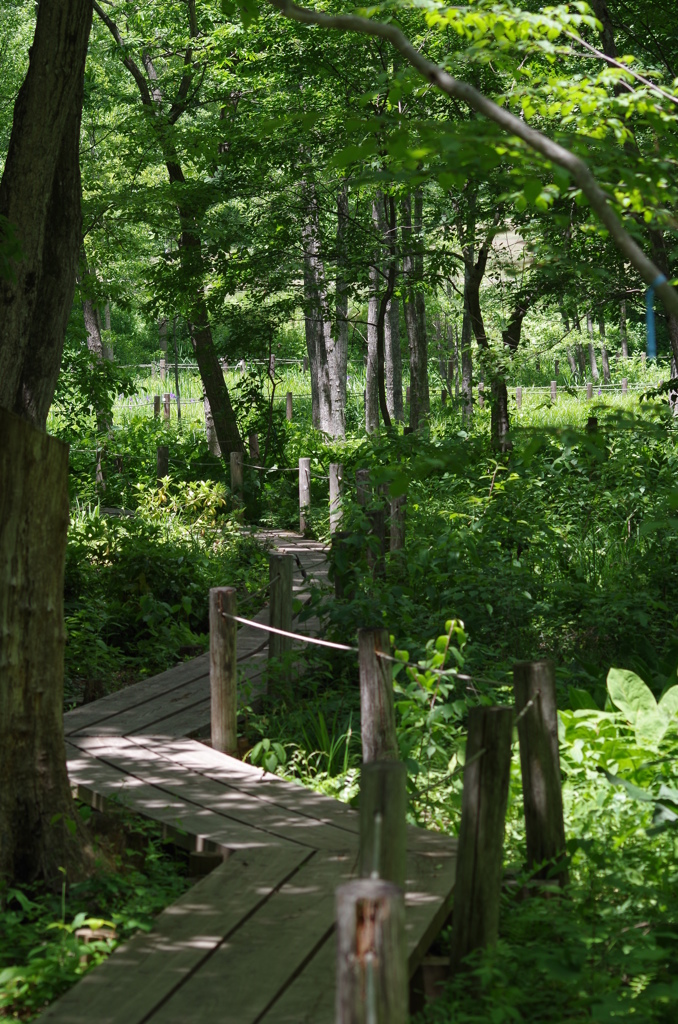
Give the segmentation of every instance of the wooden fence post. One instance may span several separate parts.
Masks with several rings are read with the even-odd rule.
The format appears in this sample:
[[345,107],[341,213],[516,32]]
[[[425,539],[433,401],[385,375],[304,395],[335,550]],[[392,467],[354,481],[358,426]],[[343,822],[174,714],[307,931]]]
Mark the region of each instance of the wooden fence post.
[[341,498],[343,478],[343,464],[330,463],[329,470],[329,511],[330,533],[334,534],[340,526],[342,517]]
[[159,418],[161,409],[161,397],[159,394],[153,396],[153,400],[154,418]]
[[593,393],[593,387],[592,383],[588,382],[586,386],[586,397],[587,401],[592,399]]
[[[558,728],[554,665],[550,660],[516,663],[513,673],[516,712],[518,716],[518,729],[525,815],[528,869],[538,868],[537,878],[555,877],[561,886],[568,883],[568,873],[563,861],[565,854],[565,838],[559,756]],[[554,861],[561,866],[553,868]]]
[[304,356],[303,359],[302,370],[305,375],[308,371],[309,367],[309,361],[308,356]]
[[360,858],[359,875],[364,878],[377,876],[401,887],[405,886],[407,833],[406,828],[407,795],[406,788],[407,769],[404,762],[395,760],[381,760],[364,763],[361,771],[359,808],[360,818]]
[[335,1024],[406,1024],[408,1017],[408,978],[405,930],[405,910],[402,890],[392,883],[376,879],[359,879],[340,886],[336,891],[337,948]]
[[163,418],[165,422],[169,422],[171,417],[171,397],[170,393],[163,393]]
[[406,515],[406,495],[403,494],[396,497],[391,500],[390,539],[390,549],[392,552],[404,549],[405,539]]
[[157,478],[158,482],[168,476],[169,468],[169,447],[165,445],[157,446]]
[[522,387],[518,386],[516,389],[516,408],[520,411],[522,404]]
[[513,708],[479,706],[470,709],[469,714],[456,879],[454,892],[451,949],[451,970],[457,970],[465,957],[475,949],[493,945],[498,939],[499,911],[502,879],[505,821],[510,773],[513,720]]
[[308,524],[306,516],[306,511],[311,505],[311,495],[310,458],[299,458],[299,510],[300,534],[305,535]]
[[447,398],[447,392],[445,388],[441,389],[441,403],[443,406],[446,404]]
[[293,392],[286,392],[286,419],[291,422],[293,419]]
[[230,485],[232,495],[241,498],[243,491],[243,453],[238,451],[234,451],[230,453]]
[[555,380],[550,382],[550,390],[551,402],[555,404],[557,400],[557,383]]
[[160,377],[163,382],[166,378],[166,357],[163,355],[160,359]]
[[628,387],[628,378],[624,377],[621,382],[622,386],[622,395],[627,395]]
[[640,357],[643,370],[647,369],[646,368],[647,362],[647,356],[646,352],[641,352],[641,356]]
[[389,634],[385,628],[364,628],[359,630],[359,659],[362,754],[364,763],[380,760],[398,760],[399,756],[395,720],[395,708],[391,664],[386,658],[378,657],[381,652],[390,656]]
[[555,359],[554,364],[554,376],[557,378],[559,371],[559,359]]
[[211,737],[213,749],[233,755],[237,753],[237,623],[221,614],[237,615],[236,589],[231,587],[210,588],[209,597],[210,650]]
[[[270,582],[269,605],[269,625],[281,629],[291,631],[292,621],[293,589],[293,556],[275,551],[269,551],[269,576]],[[268,644],[268,658],[279,658],[291,648],[291,639],[270,632]]]

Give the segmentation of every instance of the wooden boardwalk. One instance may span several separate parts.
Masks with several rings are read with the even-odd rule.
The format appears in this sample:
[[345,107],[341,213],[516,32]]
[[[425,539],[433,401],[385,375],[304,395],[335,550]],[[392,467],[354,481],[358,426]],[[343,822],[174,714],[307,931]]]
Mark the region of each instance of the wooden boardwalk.
[[[41,1020],[70,1024],[145,1024],[190,1024],[217,1019],[223,1024],[332,1024],[334,1018],[334,890],[355,874],[358,849],[358,815],[346,805],[215,751],[193,738],[209,725],[208,656],[201,657],[65,715],[69,776],[80,797],[99,807],[111,796],[135,811],[163,823],[168,836],[196,851],[220,851],[225,860],[157,918],[152,933],[136,935],[41,1015]],[[455,841],[411,826],[409,830],[406,894],[409,965],[412,974],[447,916],[454,879]],[[276,546],[293,550],[300,566],[294,585],[302,593],[312,572],[326,573],[321,547],[293,535],[276,535]],[[263,633],[246,626],[238,634],[238,658],[261,645]],[[264,652],[243,662],[252,687],[260,686]]]

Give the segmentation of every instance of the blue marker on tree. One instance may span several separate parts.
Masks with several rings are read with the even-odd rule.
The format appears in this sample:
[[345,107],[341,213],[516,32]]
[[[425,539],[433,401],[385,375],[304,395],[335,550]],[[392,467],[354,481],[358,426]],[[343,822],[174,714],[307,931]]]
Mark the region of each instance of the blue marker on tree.
[[646,321],[647,343],[647,355],[648,359],[657,359],[657,354],[654,307],[654,293],[656,288],[667,282],[667,278],[663,274],[659,274],[646,291]]

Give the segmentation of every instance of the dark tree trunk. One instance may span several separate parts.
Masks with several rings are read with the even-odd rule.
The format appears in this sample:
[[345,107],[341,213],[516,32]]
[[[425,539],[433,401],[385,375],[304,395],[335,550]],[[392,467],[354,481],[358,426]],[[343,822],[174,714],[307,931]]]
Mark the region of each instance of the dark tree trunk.
[[329,370],[328,343],[331,339],[331,326],[328,309],[324,262],[322,256],[320,240],[320,227],[316,193],[313,184],[306,184],[304,190],[305,214],[306,218],[302,234],[304,258],[304,306],[306,337],[312,388],[312,414],[314,427],[328,434],[332,433],[332,402]]
[[626,299],[622,299],[620,305],[620,324],[619,329],[622,352],[622,358],[627,359],[629,355],[628,348],[627,322]]
[[366,376],[365,425],[367,433],[372,433],[378,429],[379,423],[378,341],[379,296],[381,279],[381,265],[380,254],[383,229],[383,220],[379,206],[382,200],[381,194],[378,190],[372,205],[372,219],[375,237],[375,243],[369,269],[369,289],[367,327],[367,355]]
[[335,310],[335,327],[332,339],[332,345],[328,353],[330,380],[332,415],[332,436],[336,438],[345,437],[346,394],[348,358],[348,287],[344,276],[347,260],[347,237],[349,226],[349,212],[348,183],[344,180],[337,196],[337,243],[338,265],[336,281]]
[[73,878],[83,869],[82,832],[72,802],[64,755],[63,712],[63,661],[64,647],[63,580],[68,514],[68,447],[7,410],[0,409],[0,659],[3,668],[0,689],[0,878],[28,882],[40,877],[54,884],[63,866]]
[[425,316],[425,298],[423,290],[422,216],[423,208],[421,193],[416,193],[414,205],[414,222],[412,214],[412,196],[406,195],[402,201],[401,209],[403,244],[404,313],[408,337],[410,357],[410,427],[415,430],[422,425],[430,410],[430,402],[428,378],[428,359]]
[[471,423],[473,416],[473,362],[471,317],[465,307],[463,316],[461,338],[461,381],[462,419],[467,425]]
[[508,438],[510,426],[508,407],[508,394],[505,379],[499,376],[493,376],[491,383],[491,441],[493,448],[501,452],[505,452],[511,449],[512,445]]
[[402,363],[400,345],[400,302],[398,296],[394,295],[388,303],[385,324],[385,365],[387,402],[390,415],[397,422],[403,422],[404,416],[402,381]]

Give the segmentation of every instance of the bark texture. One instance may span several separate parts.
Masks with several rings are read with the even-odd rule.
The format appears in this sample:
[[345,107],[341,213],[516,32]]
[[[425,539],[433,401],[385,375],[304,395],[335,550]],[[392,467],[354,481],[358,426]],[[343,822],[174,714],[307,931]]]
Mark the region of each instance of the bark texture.
[[382,220],[379,209],[382,198],[378,191],[372,207],[372,219],[376,240],[369,269],[369,287],[368,310],[365,418],[365,425],[368,433],[373,433],[379,427],[379,392],[378,369],[378,335],[379,299],[381,272],[380,250],[381,246]]
[[0,680],[0,878],[26,882],[41,877],[52,883],[59,877],[59,867],[65,867],[73,877],[84,864],[80,844],[82,836],[73,807],[64,754],[63,715],[63,657],[64,649],[63,580],[68,514],[68,447],[5,409],[0,410]]
[[402,385],[402,361],[400,345],[400,301],[398,296],[394,295],[388,303],[384,328],[385,332],[385,366],[387,403],[390,415],[397,422],[403,422],[404,418],[403,392]]
[[0,281],[0,405],[44,428],[58,378],[67,321],[73,300],[81,231],[79,144],[84,69],[91,19],[91,7],[87,0],[41,0],[28,71],[16,101],[7,158],[0,186],[0,214],[10,222],[21,245],[22,257],[16,264],[13,279]]
[[423,203],[421,193],[415,193],[413,204],[411,195],[406,195],[402,201],[401,209],[403,245],[404,311],[408,337],[410,360],[410,428],[415,429],[421,426],[430,412],[430,401],[428,377],[428,355],[425,316],[425,298],[423,288],[424,267],[422,246],[423,227],[422,223]]

